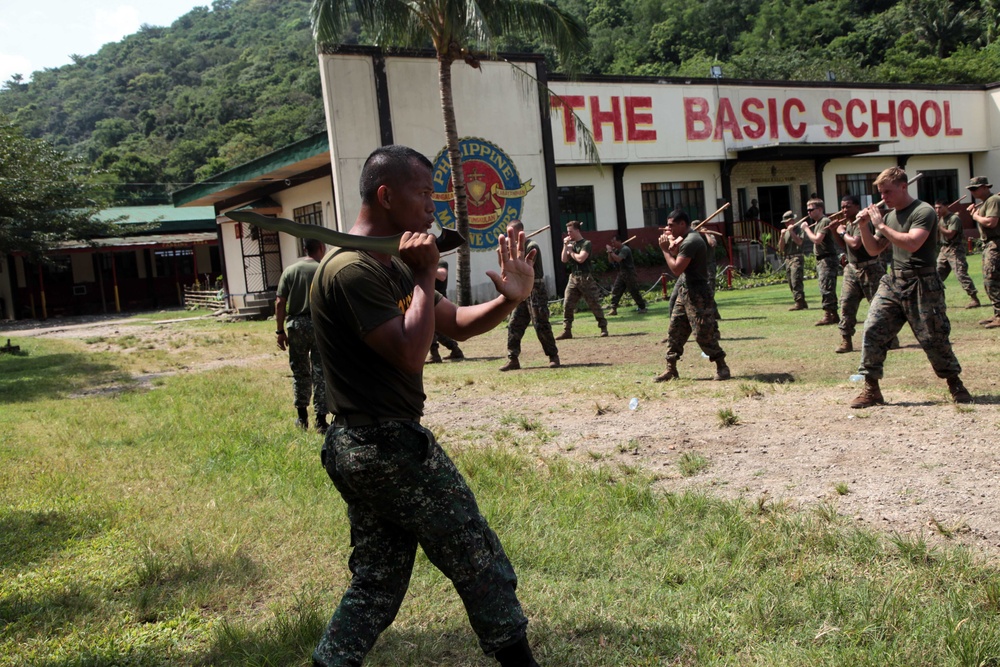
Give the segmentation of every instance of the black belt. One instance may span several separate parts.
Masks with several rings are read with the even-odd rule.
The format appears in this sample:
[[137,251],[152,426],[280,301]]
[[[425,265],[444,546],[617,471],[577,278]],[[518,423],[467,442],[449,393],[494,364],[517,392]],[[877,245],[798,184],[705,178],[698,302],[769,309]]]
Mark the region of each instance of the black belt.
[[378,425],[390,422],[410,422],[419,423],[419,418],[403,417],[378,417],[362,414],[351,414],[349,415],[335,415],[332,423],[334,427],[353,428]]
[[305,311],[307,312],[297,314],[297,315],[290,316],[286,319],[292,320],[290,319],[295,319],[304,317],[308,318],[312,317],[309,311]]
[[856,262],[852,263],[857,269],[865,268],[869,266],[874,265],[880,262],[880,260],[876,258],[862,262]]
[[935,267],[929,267],[915,270],[896,270],[890,267],[889,271],[893,278],[902,279],[908,279],[920,276],[931,275],[936,275],[937,271]]

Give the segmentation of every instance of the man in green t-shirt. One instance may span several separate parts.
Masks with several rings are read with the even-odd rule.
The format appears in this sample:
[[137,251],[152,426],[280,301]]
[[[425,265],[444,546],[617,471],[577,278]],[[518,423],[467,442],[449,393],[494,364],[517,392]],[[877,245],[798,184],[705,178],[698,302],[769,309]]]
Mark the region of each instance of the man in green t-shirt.
[[671,311],[667,339],[666,370],[654,378],[655,382],[669,381],[678,378],[677,363],[682,356],[685,345],[693,333],[700,348],[718,368],[714,380],[726,380],[730,378],[730,370],[725,361],[726,354],[719,345],[720,333],[717,325],[715,301],[709,286],[708,267],[708,246],[701,234],[692,228],[687,213],[679,209],[671,212],[668,217],[666,230],[659,238],[659,244],[669,269],[678,279],[675,285],[678,295]]
[[[982,265],[984,288],[993,308],[993,316],[979,322],[987,328],[1000,328],[1000,223],[1000,195],[990,193],[992,186],[986,177],[981,176],[972,178],[967,188],[973,196],[973,202],[968,209],[970,214],[978,226],[983,244]],[[974,203],[977,198],[983,203],[978,206]]]
[[600,299],[597,283],[592,274],[592,249],[591,242],[583,237],[580,230],[581,224],[578,220],[567,221],[567,232],[561,254],[561,261],[567,264],[567,269],[570,275],[564,293],[564,330],[555,340],[572,339],[572,325],[576,307],[581,297],[585,300],[598,322],[601,337],[608,337],[607,322]]
[[884,216],[879,207],[872,205],[862,211],[858,219],[863,246],[870,256],[876,257],[891,244],[893,252],[891,274],[883,279],[869,309],[864,328],[861,364],[858,372],[864,377],[865,385],[861,393],[851,404],[851,408],[865,408],[885,403],[879,387],[883,366],[892,339],[907,322],[930,362],[937,376],[946,379],[953,401],[966,404],[973,399],[960,380],[961,367],[949,341],[950,325],[946,312],[944,288],[936,269],[936,214],[931,206],[911,196],[907,190],[908,177],[900,167],[893,167],[882,171],[875,183],[885,204],[891,211]]
[[793,296],[794,304],[789,310],[794,311],[808,309],[804,294],[804,257],[802,247],[805,241],[796,223],[796,215],[790,210],[783,213],[782,222],[786,225],[786,229],[782,231],[779,240],[778,249],[784,260],[786,272],[786,279]]
[[[813,244],[816,260],[817,276],[821,298],[821,305],[824,311],[823,317],[815,323],[817,327],[839,323],[837,294],[836,289],[839,265],[837,249],[830,228],[830,220],[825,214],[824,201],[814,197],[807,202],[807,212],[809,220],[804,220],[800,228]],[[812,223],[815,227],[811,228]]]
[[970,302],[966,305],[966,309],[979,308],[981,304],[978,298],[977,290],[968,272],[966,241],[962,222],[958,215],[951,212],[948,207],[948,202],[939,198],[935,203],[934,208],[938,217],[937,228],[939,243],[939,250],[937,260],[937,271],[942,281],[946,280],[953,270],[962,287],[970,297]]
[[[521,341],[529,323],[533,326],[544,353],[549,357],[549,368],[556,368],[560,366],[557,346],[549,320],[549,310],[547,290],[545,283],[541,249],[533,240],[526,240],[525,252],[529,254],[534,250],[534,281],[531,295],[514,310],[509,319],[507,340],[508,362],[498,370],[505,372],[521,369],[519,358],[521,350]],[[507,227],[508,238],[516,238],[524,231],[523,224],[520,220],[512,220]]]
[[297,413],[296,425],[304,430],[308,428],[308,407],[311,393],[315,416],[315,429],[324,435],[328,427],[327,416],[326,391],[320,354],[317,346],[310,314],[309,294],[313,278],[325,252],[324,243],[314,239],[309,239],[305,241],[306,257],[286,268],[279,279],[275,308],[277,345],[281,351],[288,350],[293,385],[294,403]]
[[532,253],[526,253],[523,233],[509,243],[505,235],[498,238],[500,272],[487,272],[499,295],[475,306],[457,307],[433,289],[439,254],[434,237],[428,233],[435,219],[433,165],[426,157],[404,145],[378,148],[369,157],[361,170],[361,209],[350,234],[380,238],[400,234],[399,256],[344,248],[327,256],[316,273],[310,306],[324,363],[331,409],[336,415],[321,452],[324,467],[347,505],[353,551],[350,558],[351,582],[312,656],[314,666],[361,665],[380,633],[392,623],[407,591],[418,544],[457,589],[483,651],[507,667],[536,667],[526,635],[527,620],[515,593],[517,578],[498,538],[480,512],[471,489],[430,431],[420,424],[424,400],[422,371],[435,330],[461,341],[493,329],[530,295],[533,284]]
[[637,312],[643,314],[647,312],[647,305],[638,284],[632,250],[618,235],[611,239],[610,244],[606,247],[609,260],[618,267],[618,273],[612,288],[611,308],[608,315],[617,316],[617,308],[621,298],[627,289],[637,307]]

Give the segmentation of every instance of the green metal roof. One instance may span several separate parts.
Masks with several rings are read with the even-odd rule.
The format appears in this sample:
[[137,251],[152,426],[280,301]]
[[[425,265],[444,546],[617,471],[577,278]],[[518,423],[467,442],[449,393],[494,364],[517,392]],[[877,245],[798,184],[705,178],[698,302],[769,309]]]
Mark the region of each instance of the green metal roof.
[[[101,220],[108,221],[120,218],[116,224],[122,234],[136,233],[140,234],[173,233],[212,231],[216,226],[216,218],[214,208],[209,206],[191,207],[180,209],[170,205],[115,207],[103,210],[96,217]],[[131,232],[129,228],[136,228],[136,232]]]
[[214,175],[210,180],[175,191],[171,196],[176,207],[213,204],[277,181],[292,179],[297,175],[330,163],[328,134],[324,131],[227,171]]

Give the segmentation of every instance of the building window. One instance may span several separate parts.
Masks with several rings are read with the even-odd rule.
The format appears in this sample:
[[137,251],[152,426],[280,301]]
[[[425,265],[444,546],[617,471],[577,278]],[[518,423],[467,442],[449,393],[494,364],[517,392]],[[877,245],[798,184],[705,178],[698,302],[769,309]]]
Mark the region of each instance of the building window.
[[[322,209],[321,203],[315,203],[293,209],[293,218],[296,223],[323,226]],[[299,238],[299,256],[307,255],[305,246],[306,240]]]
[[566,223],[572,220],[577,220],[581,222],[581,231],[595,231],[597,227],[594,202],[594,186],[563,186],[558,188],[559,223],[561,231],[565,233],[566,229]]
[[194,254],[192,248],[179,248],[175,249],[157,250],[154,253],[156,265],[156,275],[159,277],[165,277],[172,276],[177,277],[189,275],[193,275],[194,271]]
[[880,173],[862,173],[860,174],[840,174],[836,175],[837,189],[837,201],[828,203],[827,210],[837,210],[841,199],[849,193],[858,196],[863,208],[880,198],[873,196],[878,193],[874,183]]
[[666,223],[667,215],[675,209],[680,209],[686,212],[692,221],[705,215],[704,184],[700,181],[689,182],[643,183],[641,187],[643,208],[644,225],[648,227],[662,226]]
[[943,200],[948,204],[958,199],[958,170],[926,170],[922,172],[923,176],[917,183],[917,189],[916,196],[921,200],[932,204],[939,199]]

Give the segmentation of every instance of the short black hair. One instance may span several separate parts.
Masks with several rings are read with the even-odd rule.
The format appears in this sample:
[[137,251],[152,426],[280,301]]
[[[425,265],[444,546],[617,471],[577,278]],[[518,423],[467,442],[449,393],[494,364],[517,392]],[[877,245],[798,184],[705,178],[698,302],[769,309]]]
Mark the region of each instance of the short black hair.
[[518,219],[514,219],[508,222],[508,228],[512,226],[516,228],[521,231],[525,229],[522,221]]
[[378,148],[369,155],[363,167],[360,180],[360,193],[363,204],[375,204],[378,188],[383,185],[394,186],[410,175],[412,165],[414,161],[433,171],[433,165],[425,156],[413,149],[406,146],[394,144]]
[[935,200],[934,205],[939,205],[947,207],[949,203],[948,201],[939,198]]
[[690,225],[690,218],[684,210],[680,209],[675,209],[667,216],[667,220],[677,220],[682,221]]
[[841,202],[845,201],[849,201],[854,205],[860,207],[861,205],[860,198],[856,195],[848,193],[841,197]]
[[305,240],[305,249],[307,254],[310,255],[322,249],[323,245],[323,242],[317,239],[310,238]]

